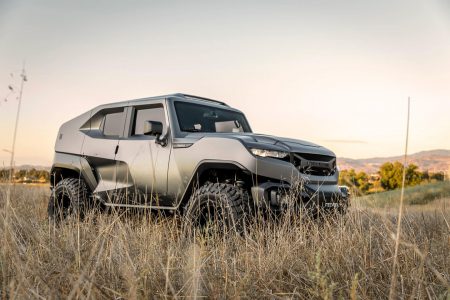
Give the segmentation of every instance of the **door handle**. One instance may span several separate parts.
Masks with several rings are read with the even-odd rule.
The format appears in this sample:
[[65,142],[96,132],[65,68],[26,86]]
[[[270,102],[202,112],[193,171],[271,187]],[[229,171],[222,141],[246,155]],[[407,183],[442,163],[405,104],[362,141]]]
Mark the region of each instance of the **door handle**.
[[114,154],[116,155],[117,154],[119,149],[119,145],[116,145],[115,152]]

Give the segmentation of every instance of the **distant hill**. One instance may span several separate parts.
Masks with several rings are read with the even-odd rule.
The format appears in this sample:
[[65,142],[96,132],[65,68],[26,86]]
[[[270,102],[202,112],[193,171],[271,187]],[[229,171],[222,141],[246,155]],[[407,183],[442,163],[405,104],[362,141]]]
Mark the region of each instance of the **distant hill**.
[[47,166],[37,165],[22,165],[14,168],[21,170],[32,170],[30,169],[43,170],[50,171],[51,167]]
[[[35,165],[21,165],[17,166],[14,166],[15,170],[28,170],[26,171],[33,169],[39,170],[43,170],[50,171],[51,167],[47,166]],[[1,168],[0,167],[0,171],[2,169],[9,169],[9,166],[5,166]]]
[[[424,151],[408,155],[408,164],[412,163],[418,165],[420,170],[423,171],[427,170],[431,172],[450,172],[450,150],[439,149],[437,150]],[[338,165],[341,170],[355,169],[357,171],[363,171],[367,173],[376,173],[381,165],[386,162],[403,161],[403,156],[393,156],[391,157],[379,157],[362,159],[338,158]],[[15,170],[29,170],[33,169],[50,171],[50,166],[30,165],[15,166]]]
[[[448,172],[450,169],[450,150],[439,150],[424,151],[409,155],[407,160],[408,164],[415,164],[423,171],[427,170],[431,172],[442,172],[440,171]],[[378,171],[380,166],[384,163],[387,162],[403,161],[403,156],[394,156],[392,157],[381,157],[362,159],[338,158],[338,165],[341,170],[355,169],[357,171],[363,171],[367,173],[374,173]]]

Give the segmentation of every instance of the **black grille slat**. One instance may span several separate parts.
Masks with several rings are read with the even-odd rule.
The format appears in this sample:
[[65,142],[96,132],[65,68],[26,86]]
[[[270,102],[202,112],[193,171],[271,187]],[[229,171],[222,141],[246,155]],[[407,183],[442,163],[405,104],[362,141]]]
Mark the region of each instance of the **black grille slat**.
[[318,154],[302,153],[293,153],[292,158],[292,162],[299,171],[304,174],[318,176],[330,176],[334,174],[336,170],[336,158],[332,156],[322,155]]
[[296,154],[307,160],[316,161],[328,162],[333,159],[335,159],[335,157],[331,156],[318,154],[302,153],[294,153],[294,155]]

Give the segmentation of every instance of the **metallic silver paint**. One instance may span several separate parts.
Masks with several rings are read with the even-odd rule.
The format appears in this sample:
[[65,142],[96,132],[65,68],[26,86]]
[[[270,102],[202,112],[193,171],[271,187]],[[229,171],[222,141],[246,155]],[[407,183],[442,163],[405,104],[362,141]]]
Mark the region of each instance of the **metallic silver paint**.
[[[317,176],[302,174],[292,163],[274,158],[255,157],[248,149],[254,148],[326,155],[335,157],[334,153],[323,147],[304,141],[251,133],[195,133],[181,132],[174,107],[174,101],[184,101],[239,111],[219,103],[185,96],[179,94],[133,100],[99,106],[63,124],[58,133],[58,138],[55,144],[55,155],[53,168],[66,168],[79,172],[93,192],[100,195],[107,205],[116,206],[160,208],[165,209],[175,209],[179,207],[198,171],[202,166],[218,164],[240,169],[248,173],[268,178],[287,185],[300,180],[308,187],[315,190],[341,194],[337,185],[338,171],[329,176]],[[157,144],[155,136],[131,136],[134,112],[137,107],[152,104],[162,105],[166,114],[166,121],[161,138],[166,140],[166,144]],[[99,130],[99,124],[104,113],[122,109],[126,110],[123,122],[123,134],[116,138],[105,138]],[[138,200],[115,203],[112,199],[123,199],[118,197],[114,197],[117,193],[133,195]]]

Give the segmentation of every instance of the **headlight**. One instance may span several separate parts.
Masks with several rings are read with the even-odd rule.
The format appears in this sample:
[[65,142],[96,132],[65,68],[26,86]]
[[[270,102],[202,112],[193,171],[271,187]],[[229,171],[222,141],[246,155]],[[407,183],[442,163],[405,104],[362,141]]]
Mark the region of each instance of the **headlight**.
[[280,151],[268,150],[253,148],[249,150],[256,156],[265,157],[279,158],[280,159],[287,157],[289,154],[288,152]]

